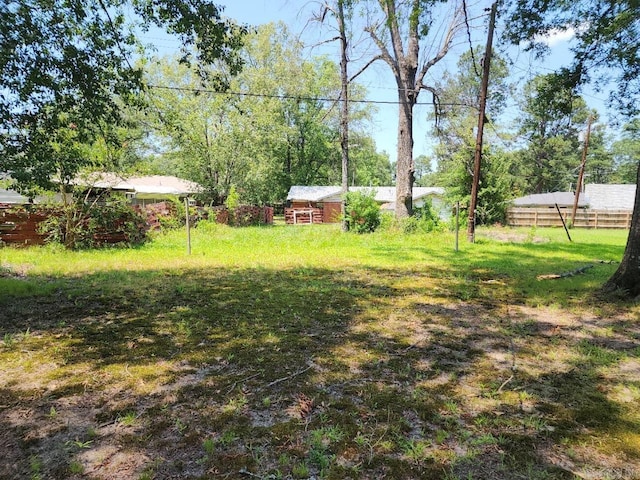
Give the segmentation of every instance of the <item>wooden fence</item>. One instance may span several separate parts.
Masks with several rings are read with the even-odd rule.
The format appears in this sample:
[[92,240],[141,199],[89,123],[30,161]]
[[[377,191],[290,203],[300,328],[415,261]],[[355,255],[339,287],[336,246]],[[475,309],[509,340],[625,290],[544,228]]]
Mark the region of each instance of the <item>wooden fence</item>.
[[12,208],[15,206],[8,204],[0,204],[0,244],[25,245],[23,246],[36,245],[42,245],[45,241],[45,236],[38,232],[38,224],[48,218],[48,214],[39,212],[31,211],[25,208],[20,209]]
[[[267,206],[259,206],[241,205],[234,209],[232,219],[229,210],[226,206],[222,206],[212,207],[215,214],[215,219],[217,223],[228,225],[232,223],[235,226],[268,225],[273,224],[274,218],[274,208]],[[204,218],[208,218],[207,210],[200,210],[199,213]]]
[[[605,228],[620,229],[626,229],[630,228],[632,212],[628,210],[604,210],[578,209],[574,225],[575,227],[601,229]],[[507,225],[514,226],[561,227],[562,222],[556,208],[552,207],[536,208],[512,207],[507,210]],[[567,207],[560,207],[560,211],[565,222],[569,223],[571,220],[572,209]]]

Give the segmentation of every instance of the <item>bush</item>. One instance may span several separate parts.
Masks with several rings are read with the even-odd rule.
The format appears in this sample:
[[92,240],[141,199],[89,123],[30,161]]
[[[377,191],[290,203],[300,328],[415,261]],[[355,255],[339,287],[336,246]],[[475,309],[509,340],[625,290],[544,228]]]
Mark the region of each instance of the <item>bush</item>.
[[442,231],[444,228],[437,213],[434,210],[430,201],[427,201],[422,207],[414,208],[412,216],[404,220],[402,225],[404,233],[429,233],[435,231]]
[[229,225],[234,226],[236,223],[236,210],[239,206],[240,198],[239,194],[236,190],[235,185],[231,185],[229,192],[225,201],[225,205],[229,213],[228,221]]
[[147,226],[145,217],[129,205],[124,198],[111,197],[104,204],[94,203],[87,204],[81,201],[59,208],[51,209],[49,217],[39,225],[40,232],[46,235],[48,242],[62,244],[66,247],[73,249],[92,248],[116,243],[139,244],[146,240]]
[[442,231],[447,228],[440,219],[438,215],[433,208],[429,201],[421,207],[414,208],[413,214],[409,217],[398,220],[391,214],[383,213],[382,229],[390,231],[398,231],[405,234],[422,233],[428,233],[436,231]]
[[367,233],[375,231],[380,224],[381,219],[380,212],[380,208],[378,204],[375,200],[375,190],[367,192],[348,192],[346,198],[346,213],[345,217],[349,230],[358,233]]

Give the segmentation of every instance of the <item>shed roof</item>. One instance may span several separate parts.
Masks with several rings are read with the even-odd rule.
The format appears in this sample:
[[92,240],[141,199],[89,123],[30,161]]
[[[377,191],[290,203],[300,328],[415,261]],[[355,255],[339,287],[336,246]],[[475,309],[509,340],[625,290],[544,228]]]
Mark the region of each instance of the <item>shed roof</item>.
[[598,210],[633,210],[636,190],[636,184],[587,184],[585,187],[585,194],[589,197],[591,208]]
[[[340,195],[342,190],[340,186],[291,186],[286,200],[310,201],[316,202]],[[396,198],[396,186],[364,187],[349,187],[349,191],[360,191],[364,192],[371,191],[375,191],[375,200],[384,203],[394,202]],[[412,199],[416,200],[425,196],[432,195],[444,195],[444,189],[440,187],[414,187]]]
[[137,194],[185,195],[198,193],[202,191],[202,187],[198,184],[194,182],[173,176],[164,176],[158,175],[131,177],[124,177],[118,174],[112,173],[94,173],[76,181],[77,184],[91,186],[97,188],[109,188],[113,190],[119,190],[135,192]]
[[[550,192],[552,193],[533,194],[518,198],[513,201],[514,206],[523,207],[548,206],[553,206],[556,204],[563,207],[574,206],[575,196],[574,192]],[[587,207],[590,203],[588,195],[580,195],[578,205],[580,207]]]

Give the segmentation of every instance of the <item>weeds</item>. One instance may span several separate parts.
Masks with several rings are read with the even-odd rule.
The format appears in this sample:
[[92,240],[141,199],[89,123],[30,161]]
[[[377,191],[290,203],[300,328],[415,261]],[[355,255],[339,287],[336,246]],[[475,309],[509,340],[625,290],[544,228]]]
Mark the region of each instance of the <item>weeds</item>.
[[137,412],[130,411],[118,416],[116,422],[123,426],[130,427],[135,425],[139,416],[135,413]]
[[31,480],[40,480],[42,477],[42,469],[43,465],[41,459],[33,454],[29,459],[30,475]]
[[76,461],[72,461],[69,465],[69,472],[73,475],[79,475],[83,473],[84,472],[84,468],[82,464],[81,463]]

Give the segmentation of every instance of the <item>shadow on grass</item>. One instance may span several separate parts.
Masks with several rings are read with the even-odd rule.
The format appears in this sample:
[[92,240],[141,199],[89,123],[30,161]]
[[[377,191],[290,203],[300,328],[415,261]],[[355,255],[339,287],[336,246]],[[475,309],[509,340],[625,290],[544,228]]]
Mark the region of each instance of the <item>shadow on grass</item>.
[[[415,266],[408,275],[424,274],[431,277],[446,280],[449,290],[444,295],[451,295],[461,300],[474,300],[491,303],[500,302],[528,303],[538,305],[584,306],[585,302],[603,304],[603,298],[593,298],[597,290],[617,269],[616,263],[622,256],[623,246],[587,243],[563,244],[555,242],[545,243],[521,243],[481,242],[475,245],[466,245],[458,252],[449,252],[442,248],[428,245],[421,247],[375,247],[371,250],[379,257],[386,258],[395,254],[406,263],[413,260]],[[566,274],[590,264],[594,267],[579,275],[570,276],[559,281],[554,280],[538,281],[538,275]],[[425,268],[424,262],[430,262]]]
[[[575,364],[570,374],[519,375],[506,384],[515,341],[522,341],[521,355],[536,356],[526,341],[553,348],[549,338],[514,321],[500,302],[514,299],[519,279],[484,292],[478,285],[479,271],[499,271],[499,253],[477,261],[467,271],[453,277],[446,267],[429,270],[354,268],[341,271],[305,267],[277,270],[262,268],[132,272],[120,271],[54,280],[30,277],[27,281],[48,285],[44,291],[3,299],[2,326],[5,337],[0,353],[5,379],[1,387],[0,426],[7,433],[0,442],[0,450],[8,460],[0,469],[0,478],[50,477],[63,478],[84,473],[92,478],[175,478],[246,478],[246,472],[261,478],[467,478],[574,478],[570,473],[539,453],[562,438],[579,438],[582,427],[598,430],[612,424],[626,429],[620,409],[599,392],[595,365]],[[523,408],[522,390],[531,390],[540,400],[534,412]],[[602,417],[595,424],[585,422],[594,415],[588,408],[596,408]],[[521,266],[534,259],[518,256]]]

